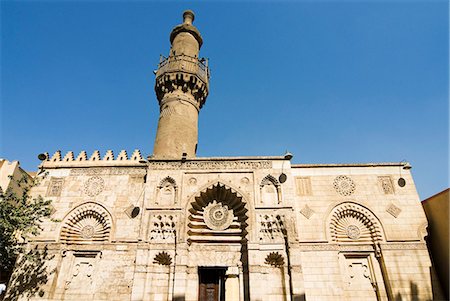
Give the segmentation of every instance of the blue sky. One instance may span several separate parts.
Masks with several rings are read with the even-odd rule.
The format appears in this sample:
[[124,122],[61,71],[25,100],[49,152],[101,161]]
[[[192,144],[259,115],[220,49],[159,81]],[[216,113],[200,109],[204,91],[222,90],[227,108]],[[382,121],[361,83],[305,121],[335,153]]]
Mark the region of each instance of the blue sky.
[[169,34],[172,28],[181,22],[183,9],[192,9],[196,14],[195,24],[205,40],[200,55],[209,58],[211,71],[210,94],[199,118],[199,156],[233,156],[282,155],[287,149],[293,153],[295,163],[397,162],[409,160],[421,199],[448,188],[448,116],[449,112],[448,97],[448,2],[436,1],[276,1],[180,2],[64,1],[1,1],[1,157],[19,161],[26,170],[36,170],[38,163],[37,154],[47,151],[75,152],[112,149],[117,154],[122,148],[130,152],[139,147],[146,156],[152,152],[159,110],[154,92],[154,70],[161,54],[167,55],[170,47]]

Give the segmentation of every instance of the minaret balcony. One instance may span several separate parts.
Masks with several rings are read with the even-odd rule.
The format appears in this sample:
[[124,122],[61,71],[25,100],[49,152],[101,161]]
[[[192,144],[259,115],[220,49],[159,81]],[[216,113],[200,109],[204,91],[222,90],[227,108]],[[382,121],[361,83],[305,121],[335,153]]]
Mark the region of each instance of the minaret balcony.
[[204,58],[199,59],[195,57],[182,54],[167,57],[161,56],[156,73],[156,78],[167,73],[176,73],[178,72],[183,73],[187,73],[195,75],[207,85],[209,80],[208,60]]

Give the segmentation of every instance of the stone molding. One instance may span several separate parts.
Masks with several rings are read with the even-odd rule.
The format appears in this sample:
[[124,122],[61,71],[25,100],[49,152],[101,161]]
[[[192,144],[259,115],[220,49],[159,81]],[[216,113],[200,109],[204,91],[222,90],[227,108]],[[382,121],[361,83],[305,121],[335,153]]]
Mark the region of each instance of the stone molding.
[[74,168],[70,170],[70,176],[79,176],[79,175],[83,176],[106,175],[142,175],[142,176],[146,175],[146,168],[130,167],[107,167],[103,168],[99,167],[97,168]]
[[262,160],[260,161],[190,161],[186,162],[174,161],[154,161],[149,162],[150,169],[159,170],[191,170],[195,169],[206,170],[212,170],[243,169],[247,170],[260,169],[268,169],[272,168],[272,161]]

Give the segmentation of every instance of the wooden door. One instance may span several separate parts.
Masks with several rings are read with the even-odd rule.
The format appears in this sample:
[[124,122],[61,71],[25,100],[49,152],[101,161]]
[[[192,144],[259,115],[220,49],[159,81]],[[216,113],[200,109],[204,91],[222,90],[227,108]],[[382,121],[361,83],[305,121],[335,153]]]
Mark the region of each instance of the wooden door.
[[199,301],[224,301],[224,279],[225,269],[204,268],[199,270]]

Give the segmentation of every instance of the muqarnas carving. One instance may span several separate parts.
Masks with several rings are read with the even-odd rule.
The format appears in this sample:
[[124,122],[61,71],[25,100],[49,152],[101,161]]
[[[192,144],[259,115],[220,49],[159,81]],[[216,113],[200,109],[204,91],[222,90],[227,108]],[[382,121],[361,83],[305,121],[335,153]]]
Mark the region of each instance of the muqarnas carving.
[[283,235],[284,225],[280,216],[276,216],[267,214],[259,216],[260,220],[260,240],[267,242],[274,242],[283,240]]
[[95,203],[86,203],[74,209],[65,220],[61,232],[60,238],[61,242],[101,242],[109,240],[111,229],[112,228],[110,215],[103,207]]
[[172,177],[166,177],[160,181],[160,183],[157,188],[156,204],[163,206],[169,206],[177,203],[177,199],[178,189],[176,182]]
[[281,188],[280,184],[276,178],[275,178],[271,175],[266,175],[261,182],[260,187],[261,199],[261,203],[268,206],[275,205],[281,203]]
[[210,243],[225,242],[229,243],[234,242],[240,242],[246,236],[247,214],[246,204],[243,199],[242,195],[235,190],[222,183],[217,183],[198,193],[194,198],[189,209],[188,224],[188,242],[205,242]]
[[174,243],[176,227],[176,223],[174,215],[157,214],[151,218],[151,223],[150,238],[153,242],[170,243]]

